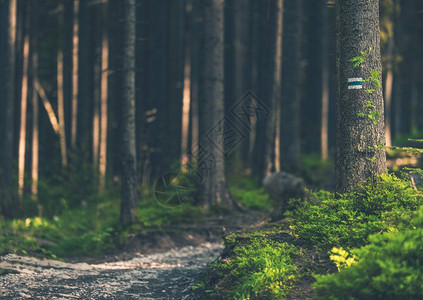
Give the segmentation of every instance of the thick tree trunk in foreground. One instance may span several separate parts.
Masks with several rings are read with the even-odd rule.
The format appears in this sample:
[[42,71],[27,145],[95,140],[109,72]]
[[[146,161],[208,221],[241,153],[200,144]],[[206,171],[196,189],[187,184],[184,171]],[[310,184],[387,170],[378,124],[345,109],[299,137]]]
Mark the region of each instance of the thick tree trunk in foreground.
[[4,85],[5,89],[4,94],[6,107],[4,107],[5,111],[5,120],[1,120],[4,126],[5,138],[2,151],[1,166],[0,199],[0,208],[4,216],[11,217],[13,212],[12,192],[13,180],[13,157],[14,117],[14,106],[15,66],[16,29],[17,15],[17,0],[9,0],[7,6],[8,4],[8,21],[7,42],[6,51],[2,53],[8,58],[5,61],[6,67],[5,71],[7,81]]
[[135,142],[136,138],[135,133],[135,46],[136,20],[135,13],[136,9],[135,4],[135,0],[124,0],[124,29],[123,86],[122,113],[122,135],[123,139],[121,152],[122,158],[122,176],[121,180],[122,184],[121,199],[121,221],[122,225],[129,225],[135,223],[137,219],[136,204],[137,200],[136,177],[136,146]]
[[[355,190],[359,184],[386,171],[386,158],[384,148],[385,139],[384,130],[384,112],[382,90],[380,85],[382,70],[380,51],[379,1],[357,0],[338,0],[337,5],[337,52],[338,74],[337,149],[336,174],[336,192],[341,193]],[[351,59],[358,57],[362,56],[362,63],[355,66]],[[360,77],[366,80],[361,88]]]
[[206,117],[204,129],[208,132],[206,139],[209,138],[206,148],[214,159],[214,165],[203,181],[206,181],[204,192],[206,204],[228,208],[232,206],[232,201],[228,191],[225,178],[224,167],[225,156],[224,155],[224,132],[226,124],[223,122],[224,112],[224,61],[223,26],[224,4],[224,0],[205,0],[205,22],[204,26],[205,48],[204,75],[204,92],[205,110],[203,116]]

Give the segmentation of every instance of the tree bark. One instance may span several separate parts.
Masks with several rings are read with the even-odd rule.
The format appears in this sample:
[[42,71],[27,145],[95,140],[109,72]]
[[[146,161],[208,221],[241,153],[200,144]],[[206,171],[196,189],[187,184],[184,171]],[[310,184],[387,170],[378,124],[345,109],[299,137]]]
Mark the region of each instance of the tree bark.
[[[63,47],[64,41],[59,39],[58,43],[57,58],[57,91],[58,113],[58,117],[60,137],[61,159],[62,165],[64,168],[67,164],[67,146],[65,124],[65,116],[64,93],[64,75],[63,62],[64,64],[63,55]],[[58,16],[58,20],[59,32],[63,32],[63,17],[64,6],[61,0],[58,7],[59,11]]]
[[[190,123],[190,116],[192,116],[190,110],[192,106],[191,103],[191,59],[190,61],[192,46],[192,2],[188,0],[185,5],[185,13],[186,19],[185,23],[186,31],[184,38],[185,40],[184,59],[183,92],[182,120],[181,148],[181,165],[185,164],[187,161],[187,153],[189,145]],[[183,28],[180,30],[184,30]]]
[[297,173],[301,170],[300,141],[300,112],[301,90],[301,71],[302,73],[301,60],[302,18],[302,0],[291,0],[285,2],[284,36],[282,81],[281,129],[281,159],[280,166],[282,170],[292,173]]
[[19,139],[18,162],[18,197],[22,200],[24,193],[25,166],[26,150],[26,138],[27,112],[28,94],[29,60],[30,51],[29,28],[29,9],[28,5],[25,6],[26,12],[26,17],[27,19],[23,31],[24,31],[23,46],[23,69],[22,74],[21,97],[20,127]]
[[[338,82],[337,133],[336,187],[337,193],[342,193],[356,190],[359,185],[386,171],[386,159],[384,147],[385,140],[384,127],[384,109],[382,93],[382,89],[375,81],[381,82],[382,67],[380,49],[379,1],[355,0],[339,0],[337,4],[337,48]],[[348,83],[349,79],[358,78],[366,79],[372,77],[372,71],[375,79],[365,83],[362,89],[352,89]],[[352,59],[361,55],[365,57],[361,65],[354,67]],[[373,93],[368,90],[370,89],[374,89]]]
[[15,94],[14,90],[15,84],[15,64],[16,36],[17,14],[17,0],[8,0],[6,6],[8,10],[7,23],[7,45],[3,54],[6,58],[5,63],[6,69],[3,71],[7,74],[6,78],[4,95],[5,97],[5,119],[3,122],[5,134],[4,147],[2,152],[1,171],[1,191],[0,195],[1,199],[0,206],[3,215],[7,217],[11,217],[13,212],[13,201],[12,197],[13,185],[13,148],[14,126],[14,100]]
[[[204,28],[204,3],[201,1],[192,1],[192,20],[191,43],[191,60],[190,67],[191,71],[190,78],[191,83],[190,86],[191,90],[190,97],[191,97],[190,106],[189,143],[188,149],[191,149],[197,145],[198,145],[200,136],[199,137],[200,128],[203,124],[200,120],[201,109],[203,105],[200,101],[202,98],[203,88],[203,79],[204,71],[203,73],[204,49],[204,44],[202,39],[204,38],[203,32]],[[196,158],[194,157],[189,157],[189,159]]]
[[264,177],[276,171],[275,152],[275,142],[276,126],[277,122],[276,113],[278,110],[278,102],[280,102],[281,82],[282,47],[283,12],[283,0],[273,0],[270,12],[272,19],[269,25],[269,52],[265,54],[270,56],[268,73],[270,73],[269,82],[269,86],[266,93],[268,99],[266,99],[270,106],[271,111],[273,112],[267,122],[266,139],[266,144],[264,149],[265,163],[265,172]]
[[122,184],[121,189],[121,214],[120,216],[121,224],[125,226],[133,224],[137,221],[136,203],[137,201],[136,175],[136,157],[135,114],[135,51],[136,21],[135,10],[136,12],[135,0],[124,0],[124,36],[123,77],[122,123],[122,147],[121,151],[122,155],[122,176],[121,180]]
[[167,68],[169,64],[169,59],[167,51],[169,43],[168,34],[168,18],[169,2],[166,0],[155,0],[150,2],[150,7],[151,11],[150,16],[150,37],[151,57],[150,61],[151,77],[151,92],[150,96],[152,103],[151,110],[155,111],[154,117],[154,122],[151,123],[150,138],[152,175],[156,177],[169,170],[165,156],[167,152],[164,148],[165,136],[166,130],[165,125],[167,124],[166,117],[166,105],[169,94],[169,89],[167,72]]
[[184,69],[185,29],[185,22],[186,14],[185,10],[186,0],[180,0],[176,1],[168,1],[168,36],[167,55],[169,59],[167,66],[167,75],[169,92],[167,96],[165,110],[166,110],[165,125],[165,139],[161,141],[164,146],[164,155],[165,169],[168,170],[171,165],[176,163],[180,160],[181,152],[182,128],[184,73]]
[[326,1],[323,1],[320,8],[322,16],[322,39],[321,46],[322,50],[321,55],[322,64],[321,97],[321,118],[320,122],[321,126],[320,131],[320,149],[321,159],[325,161],[329,158],[329,92],[330,88],[329,67],[329,29],[328,10]]
[[205,118],[205,128],[208,132],[209,142],[205,141],[207,149],[213,158],[214,165],[205,179],[206,183],[205,190],[206,206],[218,206],[230,209],[232,205],[232,200],[227,189],[224,170],[224,163],[225,159],[224,152],[224,126],[226,126],[223,121],[224,115],[224,47],[223,40],[224,0],[204,0],[205,10],[204,28],[205,48],[204,75],[204,91],[205,111],[203,115]]
[[[100,135],[101,117],[100,113],[101,91],[101,49],[95,44],[94,72],[93,91],[93,108],[92,131],[92,146],[93,154],[92,152],[93,164],[97,171],[98,170],[99,162],[99,155]],[[96,181],[98,184],[98,177]]]
[[[33,108],[32,113],[32,148],[31,171],[31,195],[33,201],[38,201],[38,191],[39,169],[39,106],[37,89],[38,73],[38,49],[36,23],[32,14],[31,29],[31,42],[32,64],[31,68],[32,74],[32,104]],[[33,1],[32,3],[33,7],[36,7],[37,2]]]
[[72,149],[75,149],[77,140],[77,131],[78,109],[78,73],[79,49],[79,0],[74,0],[73,5],[73,28],[72,51],[72,99],[71,136],[71,145]]
[[100,106],[100,119],[101,117],[100,126],[99,162],[99,191],[104,193],[106,182],[107,156],[108,121],[108,85],[109,63],[109,53],[108,30],[108,12],[108,2],[107,0],[103,2],[102,13],[103,20],[102,25],[101,67],[101,86],[100,91],[101,95]]

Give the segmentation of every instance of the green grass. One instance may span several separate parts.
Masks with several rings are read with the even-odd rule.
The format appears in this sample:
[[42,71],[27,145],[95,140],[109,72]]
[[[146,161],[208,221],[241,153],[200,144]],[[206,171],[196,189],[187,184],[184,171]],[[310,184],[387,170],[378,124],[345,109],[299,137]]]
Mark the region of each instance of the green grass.
[[170,209],[163,208],[155,200],[147,199],[139,201],[138,211],[139,223],[131,228],[123,229],[119,223],[119,199],[112,196],[108,201],[77,208],[70,209],[58,215],[50,217],[32,217],[9,220],[0,219],[0,254],[11,253],[38,255],[56,258],[66,256],[85,255],[92,256],[120,247],[126,240],[129,234],[148,229],[160,229],[172,224],[191,223],[199,221],[205,214],[201,208],[186,204]]

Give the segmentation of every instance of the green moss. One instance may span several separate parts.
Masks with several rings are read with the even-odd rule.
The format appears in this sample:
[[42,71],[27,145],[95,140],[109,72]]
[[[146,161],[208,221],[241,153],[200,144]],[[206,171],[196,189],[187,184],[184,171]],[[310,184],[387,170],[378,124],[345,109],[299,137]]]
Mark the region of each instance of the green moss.
[[361,245],[366,242],[369,235],[374,233],[387,231],[406,226],[413,211],[423,204],[423,198],[416,196],[416,192],[409,181],[403,181],[395,176],[386,174],[381,176],[378,182],[363,186],[359,192],[342,195],[338,198],[331,194],[316,194],[321,200],[320,202],[312,201],[307,201],[288,215],[292,217],[291,229],[294,234],[302,239],[309,245],[329,248],[334,246],[353,247]]
[[[390,174],[384,174],[375,181],[362,186],[359,191],[338,196],[326,191],[312,192],[306,201],[296,203],[295,209],[287,213],[289,224],[254,232],[228,235],[225,239],[225,250],[221,259],[212,264],[209,268],[207,281],[204,287],[224,299],[285,299],[287,295],[296,291],[293,287],[301,281],[307,282],[306,286],[311,284],[311,273],[325,274],[336,270],[335,265],[330,262],[328,251],[333,248],[331,258],[341,270],[340,275],[317,276],[318,282],[316,286],[322,299],[376,299],[379,292],[386,299],[400,299],[402,294],[407,299],[420,299],[422,295],[422,247],[423,209],[413,218],[416,210],[423,205],[423,198],[413,187],[407,177],[402,179]],[[269,265],[285,272],[267,272]],[[391,243],[393,245],[387,253],[382,248]],[[301,255],[297,252],[298,248],[292,244],[295,240],[295,245],[301,245]],[[396,277],[401,285],[393,287]],[[370,243],[361,250],[353,250]],[[394,291],[392,295],[388,295],[390,290]],[[310,254],[304,256],[305,251]]]
[[225,299],[284,299],[293,285],[299,279],[297,267],[293,263],[295,256],[299,255],[298,249],[294,246],[284,243],[275,242],[261,238],[253,238],[245,245],[235,247],[231,256],[225,259],[215,262],[210,267],[218,277],[218,287],[214,291],[216,294]]

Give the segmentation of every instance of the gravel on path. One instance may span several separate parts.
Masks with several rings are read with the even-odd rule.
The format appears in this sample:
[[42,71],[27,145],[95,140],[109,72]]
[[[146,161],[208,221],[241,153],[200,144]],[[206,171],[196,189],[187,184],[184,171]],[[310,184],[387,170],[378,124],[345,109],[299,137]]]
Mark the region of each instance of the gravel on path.
[[0,269],[9,270],[13,272],[0,276],[0,299],[179,299],[198,299],[196,291],[192,289],[209,262],[218,257],[223,248],[221,243],[204,243],[198,246],[189,246],[160,253],[148,255],[138,255],[129,260],[94,264],[82,263],[69,263],[53,260],[39,259],[31,257],[24,257],[11,254],[0,257]]

